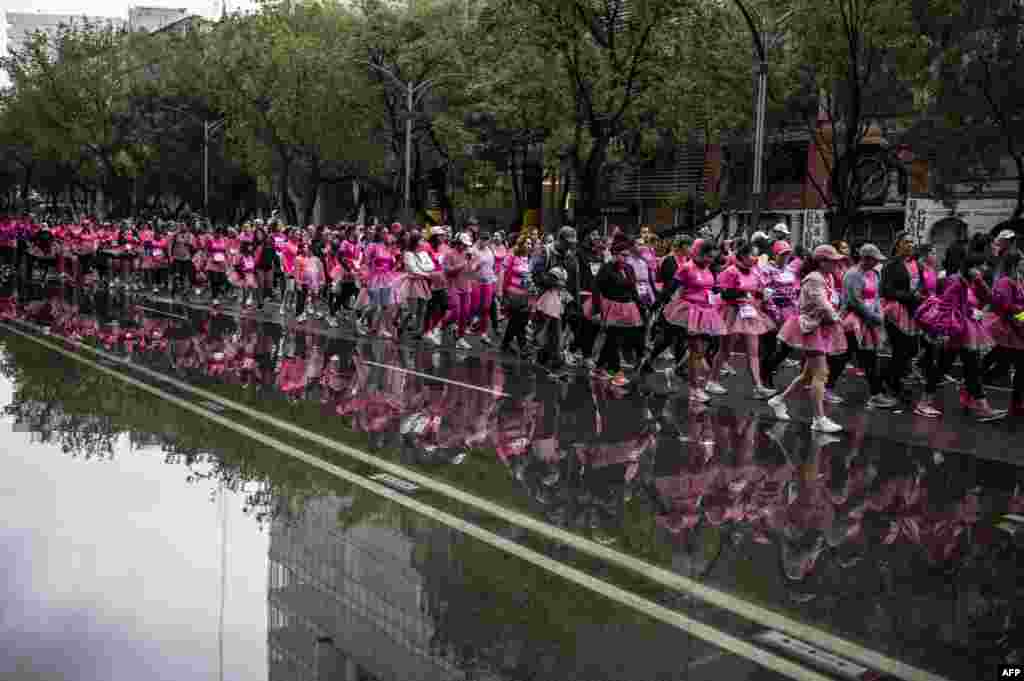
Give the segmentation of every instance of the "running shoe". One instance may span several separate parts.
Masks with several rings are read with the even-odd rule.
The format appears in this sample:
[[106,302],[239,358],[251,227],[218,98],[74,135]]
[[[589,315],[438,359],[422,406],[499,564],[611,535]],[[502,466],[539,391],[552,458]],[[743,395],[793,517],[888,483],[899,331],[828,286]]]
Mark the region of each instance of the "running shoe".
[[781,397],[781,395],[778,395],[768,400],[767,404],[773,411],[775,418],[781,421],[789,421],[791,417],[790,417],[787,406]]
[[835,433],[843,430],[842,426],[827,417],[815,417],[812,423],[811,428],[813,431],[821,433]]
[[378,337],[389,340],[394,338],[394,335],[390,332],[383,329],[378,333]]
[[459,337],[455,344],[457,348],[464,350],[472,350],[472,345],[464,338]]
[[724,395],[728,394],[728,390],[717,381],[708,381],[705,389],[707,393],[714,395]]
[[425,339],[435,346],[440,346],[442,343],[438,329],[435,329],[424,335]]
[[735,376],[737,372],[729,363],[725,363],[722,367],[721,372],[721,376],[726,377]]
[[753,393],[755,399],[762,400],[766,400],[771,398],[776,395],[778,391],[767,387],[755,387]]
[[917,415],[928,418],[938,418],[942,416],[942,412],[935,407],[931,400],[921,400],[915,405],[914,412]]
[[617,386],[621,387],[629,384],[629,379],[625,376],[624,372],[620,371],[610,380],[611,384]]
[[480,336],[480,341],[484,344],[488,346],[493,346],[494,342],[493,338],[488,334],[484,334]]
[[883,394],[879,394],[871,397],[868,401],[866,405],[868,408],[881,409],[891,409],[895,407],[899,404],[897,400]]
[[300,324],[304,323],[308,320],[308,316],[305,312],[297,317],[295,321]]
[[844,398],[843,398],[831,390],[826,390],[824,397],[824,402],[834,405],[839,405],[845,402]]

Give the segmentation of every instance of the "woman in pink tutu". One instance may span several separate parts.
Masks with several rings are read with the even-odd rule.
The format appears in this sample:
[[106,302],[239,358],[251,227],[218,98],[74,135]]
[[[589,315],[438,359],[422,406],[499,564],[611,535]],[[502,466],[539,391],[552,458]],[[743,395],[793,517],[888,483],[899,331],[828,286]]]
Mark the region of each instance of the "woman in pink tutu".
[[779,334],[780,340],[804,354],[804,365],[801,374],[780,394],[770,399],[768,403],[777,419],[790,420],[786,399],[809,384],[814,407],[812,429],[821,432],[838,432],[843,428],[827,417],[824,411],[825,388],[829,373],[827,357],[846,353],[847,347],[838,307],[833,304],[827,279],[845,258],[833,246],[823,245],[816,248],[812,256],[805,260],[800,272],[801,286],[799,301],[799,314],[785,322]]
[[303,323],[308,320],[307,303],[310,310],[315,310],[325,279],[325,271],[322,259],[312,249],[308,239],[304,239],[301,244],[299,254],[295,263],[295,275],[297,287],[296,312],[296,323]]
[[394,298],[391,286],[396,266],[396,258],[393,250],[387,243],[388,229],[380,225],[374,232],[371,243],[366,248],[364,257],[366,273],[365,287],[367,291],[368,319],[367,332],[389,340],[394,336],[384,328],[384,323],[394,303]]
[[228,261],[228,251],[229,243],[225,229],[221,226],[208,242],[206,248],[207,257],[205,264],[205,269],[209,278],[213,306],[220,306],[220,299],[225,290],[227,283]]
[[[662,341],[670,344],[674,342],[676,333],[687,335],[689,360],[688,375],[691,401],[705,403],[711,399],[705,389],[709,374],[709,368],[705,359],[708,339],[722,335],[723,324],[720,312],[712,299],[715,277],[709,266],[717,258],[718,254],[712,243],[701,240],[694,241],[690,260],[681,266],[676,272],[673,280],[666,285],[661,294],[657,307],[662,307],[667,329]],[[650,357],[644,367],[650,367]]]
[[635,272],[628,259],[635,247],[631,239],[621,233],[616,235],[611,245],[612,261],[602,265],[598,272],[591,298],[584,305],[584,315],[596,322],[605,329],[606,338],[593,373],[595,377],[610,380],[615,386],[625,386],[628,382],[621,368],[621,353],[630,344],[636,344],[635,336],[643,331],[644,323]]
[[884,341],[883,320],[880,295],[880,276],[876,268],[885,259],[875,244],[865,244],[860,248],[857,265],[849,269],[844,277],[844,307],[843,328],[847,336],[848,357],[853,358],[864,372],[869,385],[870,397],[867,403],[868,408],[888,409],[897,405],[898,401],[885,393],[884,381],[878,366],[878,353]]
[[1018,416],[1024,415],[1024,262],[1019,253],[1013,252],[1004,257],[1002,270],[993,287],[991,311],[987,316],[985,322],[995,343],[1011,360],[1014,372],[1011,401],[1011,414]]
[[[768,399],[776,392],[765,387],[762,381],[759,340],[761,335],[775,329],[775,325],[764,312],[763,303],[764,284],[760,270],[755,265],[755,255],[751,243],[743,241],[736,245],[735,263],[718,274],[717,283],[723,302],[722,310],[723,326],[721,345],[713,363],[711,377],[716,378],[731,356],[733,348],[741,344],[745,347],[749,367],[754,384],[754,396],[758,399]],[[716,380],[709,380],[705,390],[711,394],[724,395],[728,391]]]
[[920,333],[912,316],[920,302],[921,269],[915,256],[912,241],[905,232],[897,236],[892,258],[886,263],[881,275],[881,286],[882,308],[886,335],[892,350],[892,356],[885,375],[885,381],[888,385],[890,394],[898,396],[903,393],[903,386],[909,372],[912,360],[917,351],[917,338]]
[[422,336],[427,307],[432,295],[430,282],[435,270],[434,262],[429,253],[421,249],[422,234],[418,231],[413,231],[408,235],[403,256],[403,262],[405,273],[404,285],[405,289],[404,295],[408,306],[411,319],[410,325],[414,338],[419,340]]
[[[779,329],[790,319],[798,316],[799,312],[798,302],[799,298],[800,284],[798,277],[802,262],[799,258],[793,255],[793,249],[787,241],[779,240],[772,245],[772,259],[761,269],[766,287],[764,292],[765,310]],[[788,345],[778,342],[778,333],[769,332],[762,337],[762,383],[769,388],[773,388],[775,374],[780,366],[787,360],[792,350]]]

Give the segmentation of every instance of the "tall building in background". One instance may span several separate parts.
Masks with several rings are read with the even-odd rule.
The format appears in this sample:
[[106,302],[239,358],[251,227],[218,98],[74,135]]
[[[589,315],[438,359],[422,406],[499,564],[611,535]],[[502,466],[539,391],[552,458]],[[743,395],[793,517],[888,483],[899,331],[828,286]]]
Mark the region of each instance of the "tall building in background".
[[119,18],[68,14],[59,14],[23,12],[6,12],[4,26],[6,35],[4,42],[6,52],[19,49],[34,33],[41,31],[52,35],[62,26],[68,26],[90,24],[108,25],[118,29],[124,27],[125,21]]
[[170,8],[137,6],[129,8],[127,26],[130,31],[151,33],[162,29],[189,16],[189,11],[185,8],[174,9]]

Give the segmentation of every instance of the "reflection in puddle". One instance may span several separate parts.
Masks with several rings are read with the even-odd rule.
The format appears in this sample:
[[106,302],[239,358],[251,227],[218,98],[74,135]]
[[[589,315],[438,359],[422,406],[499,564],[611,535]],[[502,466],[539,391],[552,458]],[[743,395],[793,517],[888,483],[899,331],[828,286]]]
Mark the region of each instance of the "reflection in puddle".
[[[251,400],[274,415],[353,439],[379,455],[414,466],[593,539],[792,614],[916,664],[964,679],[979,665],[1020,656],[1018,575],[1023,524],[1012,515],[1024,513],[1020,468],[866,438],[861,428],[840,439],[722,409],[708,411],[671,396],[626,395],[606,383],[581,380],[560,387],[538,382],[532,374],[513,373],[488,357],[456,360],[441,354],[384,343],[366,344],[289,331],[248,320],[199,316],[191,322],[149,317],[130,305],[105,307],[93,301],[53,298],[21,305],[8,300],[0,305],[4,315],[48,325],[53,334],[93,342],[159,370],[224,391],[230,399]],[[35,431],[83,440],[65,443],[66,450],[94,456],[102,450],[99,424],[59,421],[36,401],[22,400],[9,408]],[[432,373],[452,382],[430,380]]]

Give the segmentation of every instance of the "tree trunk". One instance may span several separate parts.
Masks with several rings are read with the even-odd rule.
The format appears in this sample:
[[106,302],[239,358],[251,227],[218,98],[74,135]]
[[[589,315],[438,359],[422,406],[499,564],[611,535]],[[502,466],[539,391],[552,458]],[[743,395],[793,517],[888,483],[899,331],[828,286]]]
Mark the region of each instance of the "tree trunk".
[[302,211],[302,225],[308,225],[313,223],[313,214],[319,194],[319,189],[322,175],[321,170],[321,162],[319,156],[315,154],[311,157],[310,168],[310,174],[308,179],[306,191],[303,196]]
[[584,223],[599,223],[600,212],[603,202],[601,196],[601,183],[607,158],[607,149],[610,140],[606,136],[594,140],[592,149],[588,157],[585,161],[577,156],[574,160],[574,166],[576,170],[576,208],[574,216],[578,228]]

